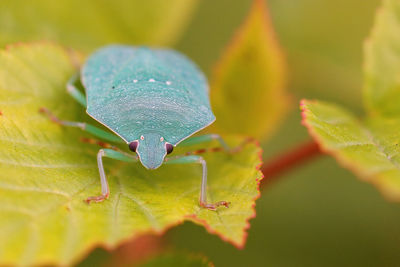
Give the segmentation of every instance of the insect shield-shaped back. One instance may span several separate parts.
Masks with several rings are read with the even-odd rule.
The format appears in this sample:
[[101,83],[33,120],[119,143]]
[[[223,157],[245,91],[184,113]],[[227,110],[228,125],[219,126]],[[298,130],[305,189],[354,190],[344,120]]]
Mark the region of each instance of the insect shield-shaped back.
[[[138,139],[139,143],[136,149],[142,156],[142,162],[154,162],[151,166],[157,165],[161,157],[151,156],[152,160],[144,160],[144,148],[140,139],[141,134],[146,138],[146,133],[159,133],[169,143],[174,146],[187,137],[211,124],[215,119],[210,107],[207,82],[204,76],[194,63],[178,52],[165,49],[152,49],[140,47],[120,46],[108,46],[97,51],[88,59],[82,69],[81,76],[87,95],[87,113],[95,119],[110,129],[128,143]],[[162,148],[154,145],[158,152]],[[167,150],[163,147],[163,153]]]

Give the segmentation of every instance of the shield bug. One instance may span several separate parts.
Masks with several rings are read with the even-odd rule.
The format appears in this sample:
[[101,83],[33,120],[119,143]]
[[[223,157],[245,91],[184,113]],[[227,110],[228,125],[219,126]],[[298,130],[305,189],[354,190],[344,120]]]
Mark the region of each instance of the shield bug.
[[[101,202],[109,197],[110,192],[102,162],[103,156],[119,160],[131,162],[139,161],[148,169],[157,169],[161,164],[198,163],[202,165],[203,172],[200,193],[200,206],[213,210],[222,205],[228,207],[229,203],[225,201],[214,203],[207,203],[206,191],[207,179],[207,166],[205,160],[196,153],[166,158],[166,155],[171,153],[176,145],[190,145],[215,139],[219,140],[224,149],[229,149],[220,136],[212,134],[187,138],[214,122],[215,118],[210,106],[208,85],[205,77],[196,65],[182,54],[172,50],[116,45],[112,45],[100,49],[90,56],[81,69],[80,73],[71,78],[67,85],[67,90],[72,97],[85,107],[88,115],[109,129],[111,133],[86,123],[60,120],[43,107],[41,111],[49,116],[53,121],[65,126],[77,127],[107,141],[116,142],[123,142],[137,155],[105,147],[99,150],[97,159],[101,183],[101,195],[87,198],[87,202]],[[79,78],[85,90],[86,96],[75,86]]]

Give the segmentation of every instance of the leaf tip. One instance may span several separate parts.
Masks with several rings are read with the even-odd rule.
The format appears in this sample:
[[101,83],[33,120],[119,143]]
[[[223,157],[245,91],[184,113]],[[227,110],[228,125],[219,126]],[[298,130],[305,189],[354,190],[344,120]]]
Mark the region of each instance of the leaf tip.
[[233,238],[223,234],[211,226],[205,219],[201,218],[195,214],[191,214],[186,216],[186,218],[195,222],[202,225],[210,234],[215,234],[224,241],[231,244],[238,249],[244,249],[247,240],[248,234],[248,230],[251,227],[250,220],[256,217],[256,210],[255,208],[256,204],[256,200],[260,198],[261,194],[260,187],[261,181],[264,177],[264,176],[261,170],[263,162],[262,161],[262,157],[263,151],[260,145],[258,140],[251,138],[245,143],[248,144],[256,146],[258,161],[254,164],[257,174],[255,178],[256,184],[256,193],[251,199],[251,214],[245,219],[245,223],[240,237],[238,238]]
[[[284,54],[275,35],[266,4],[263,0],[254,0],[246,17],[226,47],[224,52],[216,64],[211,81],[211,98],[214,110],[218,118],[223,118],[217,121],[217,128],[223,132],[231,132],[261,138],[266,138],[273,133],[279,123],[286,113],[290,102],[290,95],[285,91],[286,81],[286,63]],[[237,120],[233,121],[232,116],[243,122],[240,130],[237,126]],[[270,116],[263,116],[267,111]]]

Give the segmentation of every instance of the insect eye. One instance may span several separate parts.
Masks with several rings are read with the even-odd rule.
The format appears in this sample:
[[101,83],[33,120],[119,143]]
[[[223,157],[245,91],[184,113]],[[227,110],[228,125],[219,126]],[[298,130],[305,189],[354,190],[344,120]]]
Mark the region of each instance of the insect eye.
[[136,152],[137,146],[138,148],[138,142],[136,141],[131,142],[129,144],[129,148],[132,152]]
[[172,153],[173,149],[173,145],[172,145],[168,143],[166,143],[166,148],[167,154],[168,154]]

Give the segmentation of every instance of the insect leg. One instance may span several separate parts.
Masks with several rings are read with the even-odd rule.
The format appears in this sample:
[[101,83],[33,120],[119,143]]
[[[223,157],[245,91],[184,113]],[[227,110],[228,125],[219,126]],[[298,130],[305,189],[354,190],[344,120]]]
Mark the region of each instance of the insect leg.
[[191,156],[185,156],[174,158],[168,158],[165,160],[165,164],[183,164],[198,163],[202,165],[202,178],[200,194],[199,205],[204,208],[206,208],[210,210],[216,210],[218,206],[223,206],[228,207],[230,203],[226,201],[221,201],[214,203],[207,203],[207,166],[206,161],[202,158],[204,157],[193,155],[189,155]]
[[229,151],[230,149],[229,147],[219,134],[208,134],[207,135],[195,136],[187,139],[183,141],[178,145],[183,146],[188,146],[195,145],[200,143],[207,142],[214,140],[217,140],[224,149],[224,150]]
[[86,200],[87,204],[93,201],[97,202],[101,202],[108,198],[110,193],[110,192],[108,184],[105,173],[102,158],[106,157],[122,161],[131,162],[137,162],[137,157],[121,152],[110,149],[100,149],[97,155],[97,160],[100,177],[101,187],[101,195],[97,196],[88,197]]
[[67,92],[79,103],[84,107],[86,108],[86,98],[85,96],[75,85],[79,78],[79,73],[76,73],[71,77],[67,83],[66,89],[67,87]]
[[42,107],[38,111],[44,114],[52,121],[62,126],[75,127],[79,128],[100,138],[113,142],[123,142],[123,140],[119,137],[114,134],[110,133],[99,128],[83,122],[77,122],[61,120],[50,112],[47,108]]

